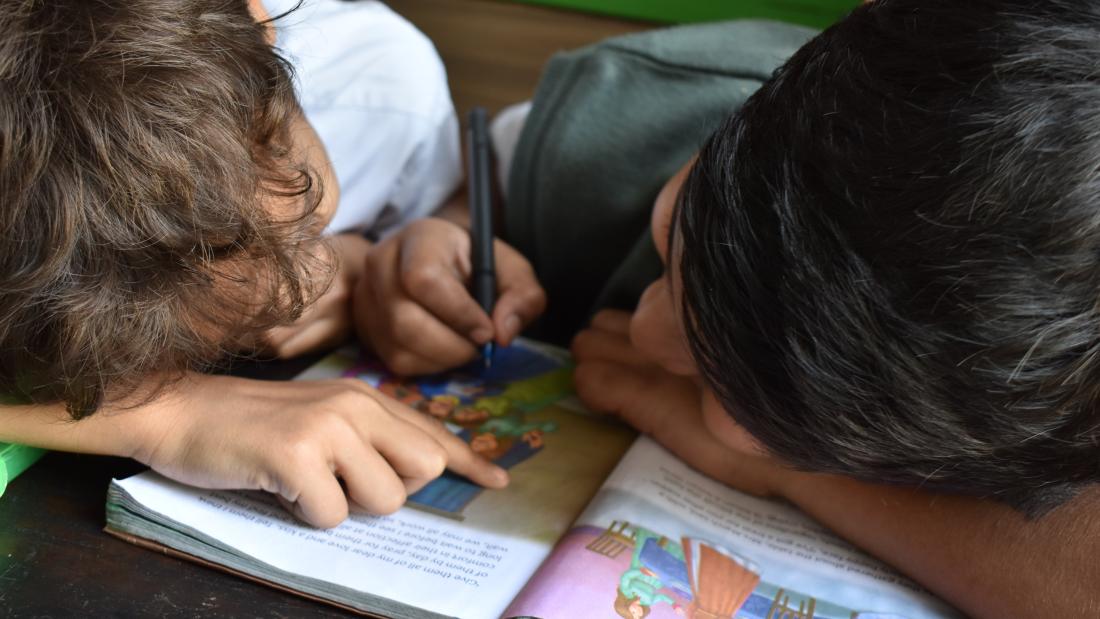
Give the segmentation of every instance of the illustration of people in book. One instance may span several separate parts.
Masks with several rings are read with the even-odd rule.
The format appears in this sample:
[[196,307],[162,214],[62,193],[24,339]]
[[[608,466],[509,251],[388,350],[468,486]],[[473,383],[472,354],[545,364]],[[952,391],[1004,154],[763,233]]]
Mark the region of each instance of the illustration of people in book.
[[684,615],[682,602],[692,600],[684,554],[680,544],[642,527],[636,527],[630,538],[633,548],[630,565],[620,578],[613,607],[618,614],[626,619],[640,619],[648,615],[652,606],[663,603],[670,605],[678,615]]
[[[757,570],[748,560],[716,545],[685,537],[679,543],[643,527],[635,526],[630,537],[633,547],[630,564],[620,577],[613,608],[623,619],[640,619],[647,617],[655,604],[668,604],[677,615],[693,619],[732,618],[753,592],[760,580]],[[612,523],[620,535],[627,529],[620,523]]]
[[[897,615],[854,611],[850,608],[762,580],[760,567],[742,552],[693,535],[671,536],[672,531],[661,531],[622,520],[614,520],[605,528],[580,524],[560,539],[552,554],[509,608],[507,616],[531,616],[549,619],[595,616],[593,609],[604,608],[610,616],[635,619],[905,619]],[[781,572],[772,576],[781,579]]]
[[[513,411],[504,416],[492,418],[479,425],[473,430],[464,427],[456,434],[468,442],[473,450],[505,469],[509,469],[537,454],[544,447],[543,438],[545,433],[553,432],[557,426],[552,422],[526,422],[521,412]],[[452,473],[448,472],[409,497],[410,502],[444,515],[460,518],[463,509],[483,491],[482,487]]]
[[487,369],[477,360],[462,368],[439,375],[410,378],[400,377],[390,372],[379,362],[363,355],[352,365],[342,372],[343,376],[361,379],[392,397],[412,406],[436,402],[439,407],[449,407],[452,412],[460,406],[472,406],[476,401],[509,392],[510,399],[523,406],[535,407],[542,406],[569,393],[571,385],[559,383],[548,389],[546,384],[538,384],[544,388],[533,391],[519,384],[565,369],[562,362],[526,347],[514,346],[497,349],[494,355],[495,363]]
[[440,394],[418,401],[413,405],[416,409],[436,419],[443,421],[447,420],[455,411],[460,406],[460,399],[456,396],[448,394]]
[[[529,420],[526,414],[568,394],[572,385],[561,377],[569,374],[559,361],[524,347],[510,347],[497,350],[494,364],[488,368],[478,361],[444,376],[405,378],[394,375],[376,362],[363,358],[344,372],[343,376],[360,378],[390,396],[442,422],[477,452],[503,468],[509,469],[531,458],[544,448],[546,435],[558,429],[554,422]],[[445,516],[460,519],[463,509],[484,490],[462,477],[447,472],[408,498],[411,504]]]

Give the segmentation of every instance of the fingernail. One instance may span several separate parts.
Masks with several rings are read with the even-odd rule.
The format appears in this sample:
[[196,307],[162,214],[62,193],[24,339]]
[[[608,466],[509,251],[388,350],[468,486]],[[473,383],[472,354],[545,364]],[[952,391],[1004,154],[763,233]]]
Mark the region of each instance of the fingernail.
[[496,466],[492,474],[494,483],[499,486],[503,486],[508,484],[509,480],[509,475],[505,469]]
[[492,329],[484,327],[479,327],[471,332],[470,337],[476,344],[483,344],[491,340],[493,335]]
[[509,341],[518,335],[522,327],[522,323],[520,319],[517,315],[513,314],[508,316],[504,319],[502,328],[504,339],[505,341]]

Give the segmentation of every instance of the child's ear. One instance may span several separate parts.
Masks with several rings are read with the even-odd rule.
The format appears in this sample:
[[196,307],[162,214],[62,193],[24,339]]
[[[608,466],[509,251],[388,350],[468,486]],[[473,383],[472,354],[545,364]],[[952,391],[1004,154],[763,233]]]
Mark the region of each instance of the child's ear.
[[266,9],[263,5],[261,0],[248,0],[249,11],[256,22],[262,24],[265,30],[265,39],[269,45],[274,46],[276,37],[274,26],[271,22],[270,16]]

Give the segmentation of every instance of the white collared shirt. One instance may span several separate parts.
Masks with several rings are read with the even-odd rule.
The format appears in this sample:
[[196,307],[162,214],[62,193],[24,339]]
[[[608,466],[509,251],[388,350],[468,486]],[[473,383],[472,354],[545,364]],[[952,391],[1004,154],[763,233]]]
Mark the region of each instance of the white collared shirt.
[[[342,192],[337,211],[328,228],[329,232],[357,230],[383,234],[413,219],[431,214],[457,187],[463,177],[458,124],[443,65],[432,43],[411,24],[377,0],[346,2],[335,0],[305,0],[295,12],[276,20],[278,49],[295,66],[297,92],[306,116],[317,131],[332,162]],[[296,6],[297,0],[262,0],[273,18]]]

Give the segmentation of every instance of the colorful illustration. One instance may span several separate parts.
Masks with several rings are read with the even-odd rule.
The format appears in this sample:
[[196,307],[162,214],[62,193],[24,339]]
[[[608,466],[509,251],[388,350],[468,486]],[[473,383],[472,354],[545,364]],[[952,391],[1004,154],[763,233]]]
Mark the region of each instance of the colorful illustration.
[[532,616],[547,619],[610,615],[630,619],[866,619],[895,616],[855,612],[841,606],[761,581],[760,569],[750,558],[708,541],[687,536],[676,538],[624,521],[614,521],[604,529],[588,526],[575,527],[567,534],[506,612],[506,616]]
[[684,538],[686,563],[693,588],[693,602],[691,616],[697,619],[706,619],[731,617],[740,610],[754,592],[760,582],[759,568],[751,561],[722,547],[695,539]]
[[[653,606],[662,603],[670,606],[677,615],[700,619],[729,618],[742,606],[759,582],[759,574],[751,563],[731,552],[711,544],[683,537],[679,543],[643,527],[635,526],[629,536],[630,524],[613,522],[605,533],[629,540],[633,548],[629,567],[620,577],[613,608],[623,619],[640,619],[649,615]],[[598,554],[605,546],[605,542],[598,540],[595,545]]]
[[[572,386],[569,368],[558,360],[527,347],[513,346],[496,350],[493,366],[486,368],[478,361],[446,374],[408,379],[395,376],[376,362],[363,358],[344,372],[343,376],[360,378],[391,397],[441,421],[474,450],[504,468],[509,469],[537,455],[545,446],[548,436],[559,428],[554,421],[530,419],[528,415],[571,393]],[[452,473],[448,472],[409,497],[410,504],[453,518],[462,519],[463,511],[483,490],[480,486]]]
[[[681,546],[665,537],[638,526],[628,538],[633,548],[629,568],[621,574],[613,607],[618,614],[626,619],[640,619],[648,615],[652,606],[661,603],[670,605],[677,614],[684,615],[682,601],[690,602],[692,597],[684,555]],[[626,524],[613,523],[609,530],[615,528],[621,532],[626,530]]]

